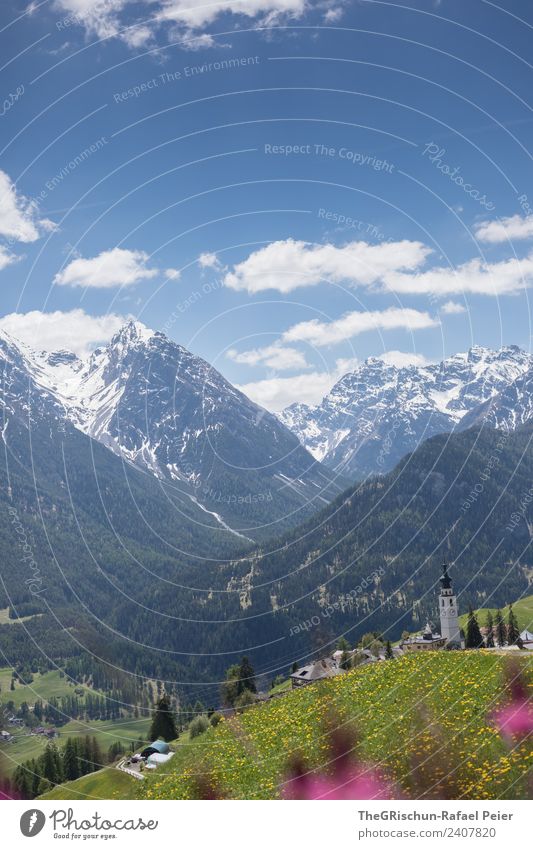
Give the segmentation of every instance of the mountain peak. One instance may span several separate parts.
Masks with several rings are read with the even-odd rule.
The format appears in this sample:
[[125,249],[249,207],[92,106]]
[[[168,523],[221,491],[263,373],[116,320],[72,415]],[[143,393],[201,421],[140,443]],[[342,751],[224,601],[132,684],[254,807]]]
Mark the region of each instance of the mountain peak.
[[[509,397],[520,396],[518,421],[523,421],[533,407],[533,401],[529,405],[529,392],[517,387],[516,382],[533,367],[533,356],[514,345],[495,350],[475,344],[468,351],[451,355],[440,363],[402,366],[400,360],[396,365],[379,357],[371,357],[339,380],[321,403],[312,408],[292,407],[278,415],[314,456],[333,469],[355,477],[389,470],[407,453],[414,450],[420,442],[438,433],[449,432],[461,426],[462,419],[468,422],[471,411],[488,404],[508,387],[512,388]],[[498,419],[493,415],[493,426],[498,426]],[[514,407],[509,399],[505,409]]]
[[110,344],[113,346],[117,344],[133,344],[146,343],[155,335],[155,331],[148,328],[141,322],[137,320],[131,319],[124,325],[120,329],[113,337]]

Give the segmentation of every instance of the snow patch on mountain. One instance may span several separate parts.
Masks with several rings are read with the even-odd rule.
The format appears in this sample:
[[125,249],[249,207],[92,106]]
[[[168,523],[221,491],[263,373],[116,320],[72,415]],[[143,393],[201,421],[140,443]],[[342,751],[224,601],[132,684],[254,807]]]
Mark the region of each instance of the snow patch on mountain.
[[[301,442],[317,459],[351,477],[388,471],[407,453],[415,449],[425,438],[463,426],[461,422],[477,408],[488,403],[533,368],[533,357],[516,346],[510,346],[497,351],[474,345],[468,352],[456,354],[435,365],[397,367],[378,358],[370,358],[353,371],[342,377],[320,404],[313,407],[294,403],[279,414],[281,421],[298,436]],[[493,412],[490,424],[498,426],[498,418]]]

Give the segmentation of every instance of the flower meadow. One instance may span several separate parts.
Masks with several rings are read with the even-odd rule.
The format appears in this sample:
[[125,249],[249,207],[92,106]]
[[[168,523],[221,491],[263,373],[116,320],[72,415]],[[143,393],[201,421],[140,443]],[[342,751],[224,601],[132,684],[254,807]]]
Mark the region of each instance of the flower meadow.
[[388,798],[519,799],[531,796],[533,767],[533,727],[531,707],[533,658],[521,657],[511,662],[501,655],[483,650],[464,652],[427,652],[361,667],[332,679],[299,689],[226,718],[194,740],[178,741],[176,756],[138,788],[144,799],[228,798],[245,799],[306,798]]

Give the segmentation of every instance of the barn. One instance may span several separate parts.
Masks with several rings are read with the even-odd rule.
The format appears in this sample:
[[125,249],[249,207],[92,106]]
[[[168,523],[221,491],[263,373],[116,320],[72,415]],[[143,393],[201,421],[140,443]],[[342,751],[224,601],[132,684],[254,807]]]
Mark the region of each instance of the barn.
[[141,753],[141,758],[147,759],[153,755],[168,755],[170,752],[170,748],[167,742],[163,741],[165,740],[158,739],[145,748]]

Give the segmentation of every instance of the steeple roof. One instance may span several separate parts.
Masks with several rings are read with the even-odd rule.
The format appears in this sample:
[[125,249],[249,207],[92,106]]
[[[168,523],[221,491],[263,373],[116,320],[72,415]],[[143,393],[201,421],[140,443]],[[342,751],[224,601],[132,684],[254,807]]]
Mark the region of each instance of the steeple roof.
[[450,577],[448,573],[448,568],[447,564],[442,564],[443,575],[440,579],[442,589],[452,589],[452,582]]

